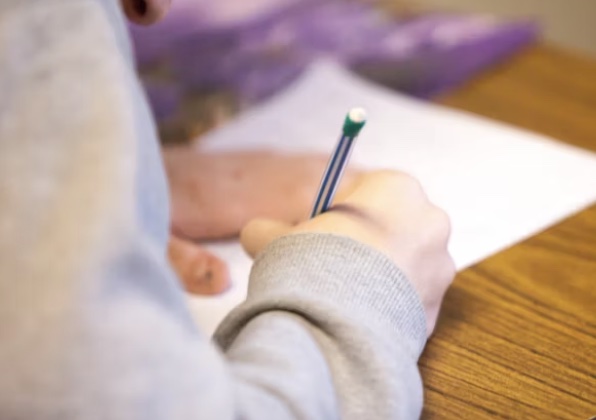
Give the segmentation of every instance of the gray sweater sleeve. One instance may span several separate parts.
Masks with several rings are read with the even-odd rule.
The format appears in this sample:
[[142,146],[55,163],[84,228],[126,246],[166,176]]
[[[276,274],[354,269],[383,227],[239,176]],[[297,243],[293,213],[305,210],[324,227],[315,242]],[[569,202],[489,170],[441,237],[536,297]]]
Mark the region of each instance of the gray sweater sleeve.
[[381,254],[345,238],[322,234],[289,236],[276,241],[254,262],[248,299],[221,324],[213,343],[196,328],[185,304],[185,296],[164,256],[168,232],[167,192],[154,126],[134,73],[125,28],[117,0],[0,0],[0,281],[0,419],[234,419],[337,418],[356,419],[417,418],[421,410],[422,389],[416,363],[426,339],[423,309],[413,289],[398,269]]
[[251,275],[247,300],[226,318],[214,336],[233,363],[231,369],[237,376],[243,410],[257,418],[264,412],[272,414],[270,418],[349,419],[411,419],[419,416],[422,405],[422,389],[416,365],[426,337],[424,313],[415,291],[394,264],[383,255],[350,239],[332,235],[316,234],[303,234],[284,237],[272,243],[255,262]]

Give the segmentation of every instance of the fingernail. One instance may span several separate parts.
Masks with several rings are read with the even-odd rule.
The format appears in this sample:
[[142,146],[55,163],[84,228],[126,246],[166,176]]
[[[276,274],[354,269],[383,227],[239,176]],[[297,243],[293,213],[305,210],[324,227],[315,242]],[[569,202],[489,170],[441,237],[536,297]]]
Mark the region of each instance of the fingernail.
[[204,270],[199,276],[196,277],[203,283],[210,286],[210,284],[213,279],[213,273],[210,269],[206,269],[208,270]]
[[205,296],[218,294],[224,292],[229,287],[229,283],[223,279],[218,278],[217,273],[208,266],[201,264],[194,272],[190,282],[186,284],[187,291],[193,294],[200,295],[205,295]]
[[204,287],[209,287],[210,283],[213,278],[213,273],[211,269],[203,264],[201,264],[195,269],[193,278],[195,282],[200,283]]

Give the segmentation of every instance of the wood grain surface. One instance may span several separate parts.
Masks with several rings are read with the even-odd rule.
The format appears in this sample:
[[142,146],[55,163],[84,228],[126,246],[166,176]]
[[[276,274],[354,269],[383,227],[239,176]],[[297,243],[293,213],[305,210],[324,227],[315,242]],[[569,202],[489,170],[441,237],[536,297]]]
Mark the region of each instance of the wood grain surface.
[[[596,414],[596,204],[551,228],[460,273],[447,295],[438,327],[420,361],[425,388],[424,419],[473,419],[496,418],[519,419],[587,419]],[[519,54],[509,61],[438,100],[442,104],[485,116],[548,135],[567,143],[596,151],[596,61],[575,55],[547,45],[537,45]]]

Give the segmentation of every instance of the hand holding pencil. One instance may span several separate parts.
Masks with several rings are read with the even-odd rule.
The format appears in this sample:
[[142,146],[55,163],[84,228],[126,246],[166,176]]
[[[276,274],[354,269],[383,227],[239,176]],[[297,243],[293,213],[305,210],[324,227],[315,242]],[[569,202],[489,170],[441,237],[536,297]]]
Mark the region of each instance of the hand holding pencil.
[[[361,175],[342,199],[329,208],[322,204],[332,202],[333,193],[317,194],[314,209],[315,217],[294,226],[278,221],[262,219],[255,220],[247,225],[241,233],[241,242],[248,254],[254,257],[276,239],[283,236],[310,233],[326,235],[331,244],[334,240],[333,236],[345,237],[367,246],[383,254],[404,273],[418,294],[425,311],[428,336],[433,331],[444,293],[453,279],[455,271],[453,262],[447,248],[450,232],[450,222],[446,214],[430,202],[418,181],[403,173],[392,171],[377,171]],[[326,183],[330,173],[341,173],[342,165],[337,166],[332,164],[334,156],[349,156],[340,151],[342,139],[332,155],[320,189],[332,193],[337,184]],[[309,267],[301,267],[305,276],[309,274]],[[300,262],[289,262],[298,267]],[[320,197],[330,198],[321,202]]]

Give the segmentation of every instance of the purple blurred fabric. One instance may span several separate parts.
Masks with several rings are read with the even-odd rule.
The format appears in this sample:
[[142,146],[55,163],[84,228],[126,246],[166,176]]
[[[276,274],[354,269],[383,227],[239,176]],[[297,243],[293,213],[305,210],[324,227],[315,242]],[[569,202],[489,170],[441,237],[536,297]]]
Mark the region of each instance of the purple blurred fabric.
[[[209,3],[204,0],[188,0],[170,14],[163,23],[149,29],[131,28],[140,69],[158,66],[168,72],[170,86],[156,86],[146,78],[150,99],[158,119],[167,117],[176,107],[176,99],[183,90],[222,90],[234,93],[241,104],[250,105],[268,97],[286,86],[299,76],[308,64],[321,57],[334,59],[355,71],[418,97],[429,97],[454,86],[534,40],[539,32],[537,26],[531,21],[500,21],[484,16],[448,14],[428,14],[399,18],[391,17],[370,3],[340,0],[266,0],[267,4],[260,12],[234,21],[210,21]],[[243,4],[238,0],[219,0],[229,10]]]

